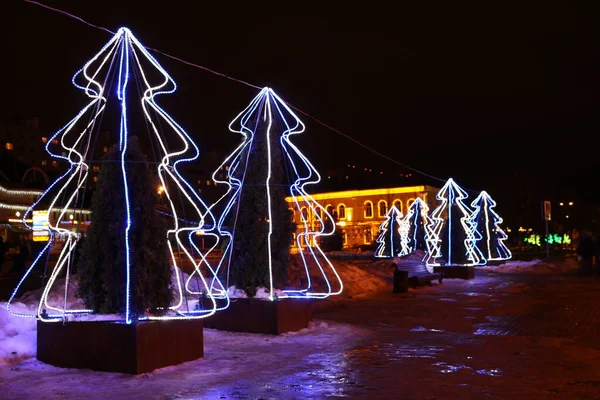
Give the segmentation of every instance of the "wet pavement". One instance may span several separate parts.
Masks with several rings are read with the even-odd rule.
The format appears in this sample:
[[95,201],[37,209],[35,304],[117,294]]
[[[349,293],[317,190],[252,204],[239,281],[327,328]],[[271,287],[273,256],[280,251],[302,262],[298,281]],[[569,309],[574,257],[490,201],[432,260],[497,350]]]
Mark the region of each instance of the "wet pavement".
[[56,368],[32,360],[0,373],[1,398],[22,399],[37,398],[188,399],[319,399],[339,398],[360,399],[600,399],[600,344],[599,331],[600,279],[570,275],[527,276],[478,272],[474,280],[445,280],[442,284],[411,290],[406,294],[381,293],[367,297],[320,302],[316,308],[314,326],[305,332],[279,336],[238,334],[205,329],[205,359],[135,377]]
[[476,279],[467,281],[445,280],[442,285],[416,290],[404,295],[383,294],[371,299],[330,305],[318,313],[318,317],[370,328],[373,332],[371,342],[360,348],[347,352],[353,373],[364,386],[347,393],[351,398],[422,399],[593,399],[600,398],[600,311],[600,278],[572,276],[533,276],[478,273]]

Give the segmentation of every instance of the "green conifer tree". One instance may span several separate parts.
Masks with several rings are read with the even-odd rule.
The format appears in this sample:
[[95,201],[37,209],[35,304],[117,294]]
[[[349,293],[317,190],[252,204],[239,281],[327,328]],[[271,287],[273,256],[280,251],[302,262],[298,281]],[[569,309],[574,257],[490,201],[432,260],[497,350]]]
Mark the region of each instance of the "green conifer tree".
[[323,236],[320,239],[320,244],[323,251],[328,252],[337,251],[341,251],[343,247],[344,243],[344,233],[342,228],[337,225],[338,219],[337,214],[335,211],[332,213],[333,223],[336,230],[331,234],[333,235]]
[[[106,154],[98,178],[97,187],[92,199],[92,208],[91,225],[88,227],[77,266],[79,284],[77,293],[87,307],[99,313],[124,313],[126,301],[126,261],[125,246],[126,206],[121,168],[119,147],[115,145]],[[171,304],[173,297],[171,282],[171,269],[169,261],[166,232],[166,223],[156,211],[158,197],[156,189],[158,184],[147,163],[136,137],[130,137],[125,158],[126,162],[131,219],[130,240],[131,291],[130,296],[131,311],[139,316],[149,311],[158,312],[157,308],[166,308]]]
[[290,256],[290,248],[295,230],[295,225],[291,219],[288,205],[285,199],[289,185],[285,180],[284,157],[280,148],[277,135],[271,135],[270,162],[270,185],[264,185],[269,171],[269,152],[265,125],[257,125],[261,128],[256,131],[252,141],[252,146],[243,167],[238,169],[238,177],[243,183],[235,224],[235,234],[232,245],[230,283],[246,291],[248,296],[254,296],[258,287],[270,287],[268,239],[269,235],[269,208],[268,199],[270,195],[270,204],[272,227],[271,238],[271,258],[274,286],[280,286],[286,283]]

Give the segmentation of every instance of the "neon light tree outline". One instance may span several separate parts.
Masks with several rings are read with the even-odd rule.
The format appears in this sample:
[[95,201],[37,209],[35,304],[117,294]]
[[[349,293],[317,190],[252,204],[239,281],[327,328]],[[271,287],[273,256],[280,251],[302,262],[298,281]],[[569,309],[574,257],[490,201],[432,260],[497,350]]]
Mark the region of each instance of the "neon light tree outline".
[[408,254],[408,250],[407,246],[408,242],[408,230],[407,224],[403,221],[403,216],[396,206],[392,205],[387,212],[384,221],[379,225],[380,233],[375,241],[379,244],[374,253],[374,256],[378,258],[392,258]]
[[[69,169],[47,188],[40,197],[23,215],[23,223],[32,229],[25,221],[38,205],[56,187],[60,189],[48,207],[48,213],[58,210],[57,220],[48,225],[50,240],[18,283],[7,304],[7,310],[13,315],[38,318],[45,322],[55,322],[65,320],[68,315],[90,313],[95,310],[83,309],[67,310],[67,291],[71,259],[77,240],[76,234],[59,226],[68,211],[73,208],[78,192],[88,180],[91,134],[105,110],[109,96],[106,82],[118,64],[116,82],[116,97],[120,104],[119,143],[121,168],[127,215],[125,234],[126,279],[125,288],[126,307],[123,311],[125,323],[134,322],[130,307],[131,273],[129,238],[131,224],[128,181],[125,159],[129,134],[127,101],[128,87],[132,69],[136,70],[144,87],[141,105],[145,119],[162,151],[162,158],[156,170],[170,206],[173,225],[166,233],[167,238],[172,237],[193,265],[205,288],[212,288],[206,294],[212,304],[211,309],[199,310],[190,310],[188,302],[184,305],[184,294],[177,260],[171,242],[167,240],[170,255],[177,278],[178,301],[168,308],[175,315],[145,316],[139,319],[158,320],[203,318],[214,314],[217,309],[215,298],[219,297],[226,298],[226,291],[214,274],[214,270],[205,258],[208,253],[202,254],[190,239],[192,234],[204,234],[218,239],[218,235],[214,233],[215,219],[208,207],[178,171],[178,164],[196,160],[199,155],[199,149],[182,127],[177,124],[155,101],[156,96],[175,92],[177,84],[127,28],[120,28],[107,44],[72,77],[72,84],[93,100],[46,142],[46,150],[51,156],[69,162]],[[12,313],[10,305],[21,286],[59,234],[67,238],[56,264],[45,286],[35,314]],[[197,215],[195,226],[180,227],[180,222],[174,202],[168,188],[167,181],[174,184]],[[48,295],[59,274],[64,268],[66,273],[64,304],[62,308],[51,306],[48,301]],[[183,149],[172,151],[168,150],[157,126],[159,121],[171,129],[183,145]],[[150,84],[141,62],[149,63],[162,79],[157,85]],[[79,128],[77,124],[88,112],[92,113],[87,124],[70,145],[64,140]],[[52,152],[48,145],[58,139],[67,156]],[[203,263],[212,274],[210,286],[200,269]],[[104,85],[99,81],[102,69],[107,69]],[[67,196],[67,201],[60,206],[56,204],[61,196]],[[198,252],[201,258],[199,262],[194,259],[193,252]],[[87,82],[83,85],[76,82],[81,76]],[[70,191],[68,186],[74,183],[75,188]],[[52,311],[48,315],[44,308]]]
[[429,216],[429,208],[426,202],[419,197],[417,197],[409,207],[405,216],[404,219],[408,224],[408,245],[408,254],[417,250],[422,250],[426,252],[429,250],[427,238],[433,238],[435,234],[429,229],[433,222]]
[[[430,226],[431,236],[427,238],[429,251],[426,258],[426,264],[433,267],[443,265],[451,266],[456,265],[470,266],[485,263],[485,259],[476,245],[478,234],[475,230],[471,217],[473,212],[462,202],[468,197],[467,193],[450,178],[435,196],[441,202],[431,215],[432,222]],[[459,238],[457,243],[453,235],[457,234],[457,224],[452,223],[457,217],[460,222],[458,229],[462,229],[463,238]],[[454,216],[452,211],[455,207],[460,215]]]
[[[268,155],[268,173],[264,183],[267,189],[268,227],[268,250],[269,300],[276,300],[273,276],[271,237],[273,224],[272,219],[270,190],[271,168],[271,136],[279,127],[279,144],[291,168],[293,182],[288,188],[299,216],[304,206],[316,219],[318,229],[313,229],[305,218],[300,218],[303,228],[296,236],[297,249],[307,248],[308,252],[300,251],[306,279],[306,286],[299,290],[288,289],[282,290],[279,298],[322,298],[342,293],[343,284],[339,275],[318,244],[319,237],[332,235],[336,229],[331,215],[306,190],[307,186],[318,183],[321,179],[320,174],[290,139],[292,135],[302,133],[306,127],[282,99],[271,88],[265,87],[229,125],[229,131],[243,135],[243,141],[224,161],[213,174],[213,181],[227,185],[227,192],[210,207],[226,201],[217,224],[218,234],[228,238],[221,260],[216,269],[217,275],[224,267],[229,277],[232,248],[235,238],[235,228],[226,227],[226,219],[232,218],[242,204],[240,200],[247,169],[252,167],[246,163],[249,157],[258,128],[250,125],[252,121],[260,121],[266,128]],[[327,291],[314,291],[308,260],[314,265],[327,286]],[[229,165],[229,172],[225,180],[219,178],[216,174]],[[305,173],[296,165],[295,160],[299,161]]]
[[471,218],[476,232],[478,232],[480,239],[477,243],[484,243],[484,246],[478,246],[482,251],[486,260],[506,260],[511,258],[512,254],[504,243],[508,236],[499,226],[504,221],[493,209],[497,204],[486,191],[481,191],[481,193],[475,198],[471,204],[473,208],[473,214]]

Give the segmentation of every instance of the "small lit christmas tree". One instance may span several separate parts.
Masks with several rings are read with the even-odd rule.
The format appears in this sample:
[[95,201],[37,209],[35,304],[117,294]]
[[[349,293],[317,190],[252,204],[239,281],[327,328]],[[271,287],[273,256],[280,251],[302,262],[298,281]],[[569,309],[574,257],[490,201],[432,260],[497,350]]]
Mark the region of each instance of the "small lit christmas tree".
[[402,219],[402,213],[393,205],[386,214],[385,219],[379,228],[381,232],[376,240],[379,244],[374,254],[377,258],[392,258],[407,254],[407,233],[406,224]]
[[503,221],[501,217],[492,209],[496,207],[496,202],[492,199],[486,191],[482,191],[478,196],[471,204],[473,208],[473,214],[471,219],[474,225],[474,229],[481,238],[478,242],[478,246],[487,260],[506,260],[512,257],[511,253],[504,243],[507,238],[506,234],[499,226]]
[[429,232],[432,221],[428,214],[429,208],[425,202],[421,198],[417,197],[409,207],[405,216],[404,219],[408,224],[408,232],[407,236],[408,240],[407,247],[409,253],[416,251],[428,252],[427,241],[428,237],[433,236],[433,232]]
[[427,240],[429,250],[426,261],[427,265],[434,266],[444,265],[449,266],[459,266],[478,265],[485,262],[480,251],[476,246],[477,239],[474,224],[471,219],[472,211],[464,204],[464,200],[468,197],[465,191],[461,188],[450,178],[445,185],[441,188],[436,197],[441,203],[431,214],[432,223],[430,227],[432,234]]

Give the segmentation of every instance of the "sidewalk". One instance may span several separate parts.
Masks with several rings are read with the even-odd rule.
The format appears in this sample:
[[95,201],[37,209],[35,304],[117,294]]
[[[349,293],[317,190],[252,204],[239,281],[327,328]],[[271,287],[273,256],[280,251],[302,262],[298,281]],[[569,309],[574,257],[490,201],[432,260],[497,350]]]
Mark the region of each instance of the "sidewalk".
[[532,276],[495,274],[483,271],[472,281],[445,280],[443,284],[402,295],[383,294],[375,298],[324,307],[318,314],[320,318],[366,327],[372,331],[370,342],[350,352],[352,374],[365,385],[352,395],[361,398],[443,399],[600,399],[600,313],[598,309],[600,296],[600,279],[570,275]]
[[400,294],[388,291],[369,296],[323,301],[318,304],[312,327],[296,333],[279,336],[237,334],[205,329],[205,358],[137,377],[125,375],[55,368],[30,359],[14,366],[0,368],[0,398],[21,399],[103,399],[109,396],[112,400],[133,398],[154,399],[317,399],[338,398],[361,399],[513,399],[600,399],[600,315],[597,310],[600,297],[600,279],[570,275],[542,275],[507,274],[479,271],[474,281],[452,280]]

